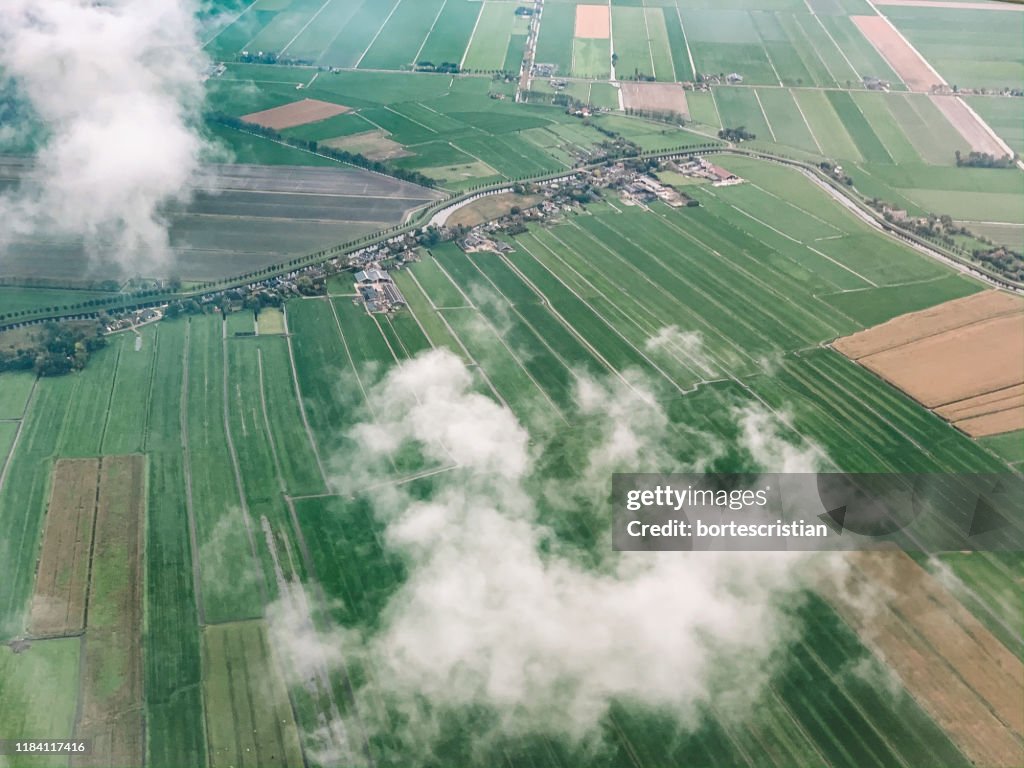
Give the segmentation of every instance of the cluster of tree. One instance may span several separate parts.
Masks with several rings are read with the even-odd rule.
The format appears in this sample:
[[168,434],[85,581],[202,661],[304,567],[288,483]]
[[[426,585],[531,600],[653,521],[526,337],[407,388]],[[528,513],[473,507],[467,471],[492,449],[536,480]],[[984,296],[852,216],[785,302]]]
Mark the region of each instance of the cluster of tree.
[[107,344],[107,340],[101,333],[102,326],[98,324],[75,325],[50,322],[42,325],[42,333],[33,344],[10,351],[0,351],[0,371],[21,370],[33,370],[41,376],[59,375],[84,368],[91,354]]
[[756,135],[750,132],[743,126],[739,126],[734,128],[724,128],[718,131],[719,138],[729,141],[739,142],[752,140],[756,139]]
[[1020,282],[1024,282],[1024,257],[1021,253],[1001,246],[986,250],[982,249],[975,249],[972,253],[974,259],[986,265],[991,269],[1008,278]]
[[624,79],[642,82],[652,82],[656,80],[655,75],[649,75],[636,68],[632,74],[624,77],[616,73],[621,79]]
[[432,72],[450,74],[460,74],[460,67],[458,63],[449,62],[445,61],[440,64],[435,64],[429,61],[419,61],[415,67],[416,71],[423,72]]
[[243,63],[266,64],[272,64],[291,66],[315,66],[315,61],[311,59],[281,55],[275,52],[253,52],[246,51],[236,54],[236,60]]
[[823,161],[819,163],[819,168],[846,186],[853,187],[853,182],[852,178],[840,170],[839,166],[833,166],[833,164],[827,161]]
[[674,124],[681,124],[685,122],[685,116],[678,112],[670,110],[636,109],[638,108],[629,107],[625,109],[626,115],[637,116],[652,120]]
[[291,146],[376,172],[421,185],[431,187],[435,185],[434,180],[417,171],[390,166],[385,163],[368,158],[364,155],[319,145],[317,141],[288,137],[274,129],[245,122],[239,118],[219,112],[206,113],[206,121],[238,130],[250,132]]
[[1009,168],[1014,167],[1015,162],[1015,158],[1009,155],[1005,155],[998,157],[988,153],[972,151],[965,157],[959,150],[955,150],[956,164],[959,167],[1000,168]]

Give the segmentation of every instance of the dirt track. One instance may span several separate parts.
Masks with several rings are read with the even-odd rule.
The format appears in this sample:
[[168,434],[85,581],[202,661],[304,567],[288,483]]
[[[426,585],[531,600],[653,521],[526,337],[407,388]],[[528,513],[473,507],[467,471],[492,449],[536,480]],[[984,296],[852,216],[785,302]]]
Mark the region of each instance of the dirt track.
[[252,113],[242,116],[243,121],[255,124],[276,130],[281,130],[323,120],[341,114],[351,111],[349,107],[339,105],[314,99],[305,99],[277,107]]
[[595,39],[608,39],[610,35],[610,10],[608,5],[587,5],[581,4],[576,6],[575,37]]
[[1024,426],[1024,300],[1017,296],[997,291],[987,291],[903,316],[834,342],[834,348],[879,375],[972,436],[996,434]]
[[1018,767],[1023,756],[1020,738],[1024,735],[1024,665],[930,575],[902,551],[849,553],[848,559],[852,566],[845,584],[830,596],[839,613],[895,672],[911,694],[959,746],[966,756],[979,765]]

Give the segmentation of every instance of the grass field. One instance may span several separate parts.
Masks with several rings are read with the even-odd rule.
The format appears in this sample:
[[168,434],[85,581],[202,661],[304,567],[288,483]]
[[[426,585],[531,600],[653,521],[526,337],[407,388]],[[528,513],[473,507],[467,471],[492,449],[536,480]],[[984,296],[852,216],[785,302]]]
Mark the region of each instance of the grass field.
[[204,691],[209,739],[208,765],[212,768],[223,766],[283,766],[298,768],[304,765],[298,735],[285,686],[276,669],[261,622],[244,622],[207,627],[204,632]]
[[[974,442],[827,346],[836,337],[979,290],[980,284],[877,233],[791,168],[724,154],[714,160],[747,179],[738,186],[686,185],[698,208],[622,206],[615,197],[514,236],[511,254],[465,254],[453,243],[440,244],[394,276],[410,307],[391,315],[370,315],[352,300],[349,277],[331,279],[329,297],[290,300],[284,308],[177,319],[113,338],[83,372],[55,379],[0,373],[0,463],[21,430],[0,488],[0,641],[33,630],[32,596],[42,588],[73,604],[84,579],[74,546],[51,547],[49,526],[59,527],[60,461],[83,456],[103,467],[85,639],[46,639],[17,654],[0,644],[0,736],[87,734],[101,746],[95,761],[159,767],[339,765],[312,747],[318,733],[342,719],[358,764],[596,768],[733,765],[933,768],[969,764],[916,699],[821,597],[793,595],[793,629],[765,674],[768,684],[744,716],[698,706],[684,728],[674,715],[624,699],[613,704],[592,744],[530,733],[477,739],[496,719],[487,706],[435,712],[427,696],[413,704],[434,719],[434,734],[409,729],[372,660],[349,650],[403,609],[391,601],[411,570],[373,506],[400,483],[427,500],[451,468],[412,450],[366,468],[354,454],[356,426],[389,413],[376,394],[384,377],[430,347],[448,348],[468,367],[475,392],[506,406],[528,430],[546,557],[567,549],[595,563],[607,529],[582,511],[557,509],[547,496],[555,481],[573,480],[591,437],[582,382],[613,383],[620,402],[645,418],[648,389],[666,421],[666,456],[690,462],[707,453],[727,469],[754,469],[736,414],[755,408],[770,414],[797,449],[820,449],[827,463],[842,470],[946,473],[1021,468],[1020,434]],[[374,132],[402,155],[387,162],[427,174],[447,190],[568,169],[615,130],[647,151],[704,143],[705,137],[665,124],[606,113],[584,123],[553,107],[514,102],[515,85],[487,73],[520,69],[529,23],[503,0],[257,0],[207,43],[207,53],[230,63],[241,50],[273,51],[303,61],[291,67],[233,64],[206,84],[210,104],[233,116],[287,103],[300,93],[354,110],[286,133],[320,142]],[[744,126],[783,153],[841,161],[862,190],[917,212],[932,211],[970,220],[1022,222],[1019,173],[953,167],[953,151],[963,141],[924,95],[861,90],[862,74],[899,80],[848,17],[875,12],[864,0],[612,0],[612,41],[574,37],[576,2],[546,2],[534,61],[557,65],[557,74],[607,80],[615,53],[617,76],[689,81],[698,73],[741,73],[744,86],[686,93],[692,118],[706,129]],[[980,13],[886,6],[885,11],[952,83],[1021,86],[1018,19],[997,29],[978,28]],[[1010,647],[1018,557],[948,556],[944,560],[963,604]],[[242,163],[330,165],[332,161],[260,138],[210,126]],[[93,292],[0,288],[0,314],[96,298]],[[978,96],[969,102],[1015,147],[1024,147],[1017,100]],[[315,670],[281,646],[313,640],[321,630],[344,658]],[[575,98],[616,109],[619,95],[612,83],[577,80],[564,90]],[[311,608],[283,642],[273,620],[296,589]],[[408,72],[426,62],[459,64],[471,77]],[[483,216],[512,201],[487,198],[462,214]],[[53,632],[75,631],[76,607]],[[372,471],[370,487],[351,485]]]

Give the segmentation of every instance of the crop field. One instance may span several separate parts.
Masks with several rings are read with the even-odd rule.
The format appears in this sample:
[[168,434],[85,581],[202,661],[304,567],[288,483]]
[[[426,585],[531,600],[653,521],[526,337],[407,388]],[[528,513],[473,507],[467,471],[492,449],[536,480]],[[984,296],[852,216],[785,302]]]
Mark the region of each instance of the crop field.
[[[25,733],[48,733],[54,738],[72,738],[75,717],[76,695],[69,695],[69,691],[77,692],[81,643],[79,638],[65,638],[33,642],[30,647],[15,653],[8,645],[0,645],[0,678],[3,682],[4,695],[0,697],[0,738],[9,739],[23,738]],[[18,758],[18,767],[33,768],[67,765],[67,759],[40,756]]]
[[910,42],[950,84],[956,84],[963,88],[1019,88],[1024,86],[1024,59],[1021,55],[1020,41],[1024,32],[1024,18],[1019,13],[948,8],[924,8],[889,6],[883,12]]
[[[482,4],[475,32],[469,45],[463,63],[463,68],[470,71],[489,71],[507,69],[506,60],[513,36],[526,36],[528,25],[527,19],[515,15],[513,6],[499,0],[486,0]],[[518,64],[514,69],[518,70]]]
[[283,766],[298,768],[304,765],[295,723],[284,682],[274,668],[265,632],[259,621],[209,626],[204,631],[204,691],[209,747],[208,765],[212,768],[223,766]]
[[99,467],[99,488],[96,498],[96,517],[89,586],[89,610],[83,642],[81,696],[75,736],[92,740],[93,752],[75,763],[98,766],[142,764],[146,752],[143,713],[142,617],[143,532],[145,524],[145,464],[142,456],[104,457]]
[[537,44],[535,59],[537,63],[553,64],[557,66],[557,73],[565,75],[571,71],[576,12],[575,4],[552,3],[545,6],[542,16],[541,26]]
[[[76,377],[40,380],[0,375],[7,411],[19,417],[29,401],[21,438],[0,497],[0,519],[26,525],[1,565],[5,636],[19,636],[28,621],[33,578],[14,578],[42,541],[52,462],[64,454],[103,455],[103,468],[119,466],[107,451],[138,444],[145,455],[118,487],[137,502],[103,507],[130,517],[105,519],[97,584],[125,585],[130,567],[146,570],[145,589],[124,603],[117,589],[104,591],[86,628],[84,679],[88,690],[108,648],[137,663],[128,685],[101,697],[86,693],[91,723],[108,723],[111,736],[135,721],[112,716],[144,690],[149,765],[316,764],[303,745],[334,701],[350,700],[341,679],[317,677],[316,694],[294,680],[263,618],[265,608],[297,584],[317,584],[325,600],[315,622],[371,628],[407,573],[386,545],[364,496],[334,493],[347,471],[336,460],[352,447],[347,432],[375,407],[368,395],[387,370],[433,345],[452,348],[472,366],[479,391],[505,403],[541,442],[581,419],[575,384],[580,372],[625,383],[641,374],[669,411],[674,429],[735,435],[728,413],[756,396],[772,408],[791,410],[794,429],[849,469],[993,469],[1000,462],[957,431],[820,344],[979,286],[894,243],[865,226],[794,170],[731,156],[717,160],[749,181],[736,187],[689,186],[701,208],[643,210],[597,203],[582,215],[514,237],[512,254],[467,254],[447,243],[396,276],[411,308],[391,317],[371,317],[346,297],[290,301],[275,330],[253,338],[233,337],[233,328],[253,329],[252,321],[210,316],[168,321],[144,330],[141,349],[125,334]],[[607,762],[661,765],[668,744],[674,763],[698,762],[711,753],[733,764],[759,744],[767,766],[787,766],[819,754],[836,766],[911,764],[922,748],[941,765],[967,765],[931,714],[898,684],[885,697],[850,671],[855,663],[886,675],[885,668],[826,603],[810,596],[799,610],[801,629],[752,717],[739,722],[705,711],[693,730],[625,704],[615,706]],[[528,740],[496,746],[510,765],[591,765],[570,746]],[[426,747],[412,736],[377,734],[367,744],[376,764],[399,766]],[[147,610],[145,634],[124,633],[126,646],[90,642],[135,610]],[[469,732],[460,731],[442,750],[447,763],[487,766],[495,755],[471,753]],[[668,325],[701,334],[700,352],[680,342],[653,349],[648,341]],[[379,469],[382,479],[413,477],[424,470],[417,458]],[[950,565],[975,583],[990,584],[993,565]],[[132,533],[130,511],[141,515],[141,472],[147,476],[148,523]],[[372,684],[355,693],[359,710],[384,706]],[[561,520],[558,534],[592,542],[594,533]],[[981,616],[998,596],[990,587],[970,609]],[[765,358],[779,360],[777,378],[759,374]],[[140,750],[142,742],[109,741],[111,750]],[[930,455],[907,450],[912,441],[936,447]],[[66,640],[36,642],[23,658]],[[145,558],[125,549],[144,536]],[[74,717],[73,696],[64,696],[66,722]],[[836,731],[815,714],[851,725]],[[77,678],[77,656],[60,664]],[[112,418],[123,407],[143,416]],[[0,726],[12,723],[0,703]],[[99,399],[108,409],[80,407]]]
[[[332,168],[293,167],[288,169],[245,165],[211,166],[187,209],[171,214],[170,242],[176,253],[176,268],[181,279],[202,281],[242,273],[280,261],[288,254],[302,254],[346,241],[397,223],[411,209],[437,198],[439,194],[429,189],[351,167],[336,166]],[[70,243],[54,246],[41,241],[28,239],[17,242],[3,262],[3,274],[24,277],[48,276],[56,279],[81,273],[83,265],[91,262],[80,244]],[[118,275],[115,264],[96,265],[96,275]],[[280,219],[292,219],[297,226],[281,228]],[[218,194],[204,192],[206,184],[212,185]],[[347,201],[345,206],[338,206],[339,199]]]
[[95,459],[72,459],[57,462],[51,484],[52,490],[47,512],[29,624],[30,631],[37,636],[56,636],[80,633],[84,627],[86,595],[99,476],[99,462]]

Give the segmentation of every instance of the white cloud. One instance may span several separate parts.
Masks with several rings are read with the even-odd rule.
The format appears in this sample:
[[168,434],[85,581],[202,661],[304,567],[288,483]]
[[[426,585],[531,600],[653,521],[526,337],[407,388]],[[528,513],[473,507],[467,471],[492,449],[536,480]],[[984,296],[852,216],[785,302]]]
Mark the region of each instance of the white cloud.
[[23,182],[17,196],[0,198],[0,215],[13,225],[6,234],[60,233],[84,238],[87,248],[95,257],[115,260],[128,270],[151,266],[169,258],[166,224],[160,212],[163,205],[187,198],[190,183],[197,172],[204,143],[195,126],[203,97],[202,72],[206,62],[200,47],[193,0],[46,0],[5,0],[0,5],[0,68],[6,77],[15,79],[48,133],[31,173]]

